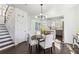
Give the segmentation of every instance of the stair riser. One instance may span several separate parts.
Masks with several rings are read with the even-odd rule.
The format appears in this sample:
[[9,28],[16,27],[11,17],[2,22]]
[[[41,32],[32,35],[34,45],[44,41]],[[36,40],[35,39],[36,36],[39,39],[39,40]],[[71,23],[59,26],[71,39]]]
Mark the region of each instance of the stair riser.
[[2,28],[3,27],[7,27],[5,26],[0,26]]
[[0,31],[0,33],[5,33],[9,31],[7,31]]
[[0,47],[6,45],[10,43],[12,43],[12,41],[7,41],[9,42],[2,43],[1,42]]
[[5,27],[0,27],[0,29],[4,29],[2,28],[7,29],[6,27]]
[[12,39],[10,38],[7,38],[0,40],[0,42],[6,41]]
[[0,30],[0,32],[4,31],[8,31],[6,30]]
[[5,43],[13,40],[11,39],[9,40],[7,40],[0,42],[0,44]]
[[9,33],[5,34],[0,34],[0,36],[9,35]]
[[11,38],[11,36],[7,36],[9,37],[0,38],[0,40],[7,39],[7,38]]
[[6,26],[0,26],[1,28]]
[[3,35],[5,36],[0,36],[0,38],[2,38],[10,36],[11,35]]
[[0,30],[7,30],[7,28],[0,28]]
[[5,28],[0,28],[0,30],[8,30]]
[[4,32],[0,33],[0,35],[6,34],[10,34],[7,32]]
[[7,49],[14,46],[14,44],[12,44],[5,47],[1,48],[0,47],[0,51]]
[[6,25],[4,24],[0,24],[1,25]]

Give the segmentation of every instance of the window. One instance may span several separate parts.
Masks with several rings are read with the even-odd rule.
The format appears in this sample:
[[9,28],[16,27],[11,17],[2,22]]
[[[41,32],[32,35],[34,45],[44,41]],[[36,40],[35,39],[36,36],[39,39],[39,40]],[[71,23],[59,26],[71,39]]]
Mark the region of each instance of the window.
[[35,30],[38,31],[40,30],[40,23],[36,22],[35,25]]

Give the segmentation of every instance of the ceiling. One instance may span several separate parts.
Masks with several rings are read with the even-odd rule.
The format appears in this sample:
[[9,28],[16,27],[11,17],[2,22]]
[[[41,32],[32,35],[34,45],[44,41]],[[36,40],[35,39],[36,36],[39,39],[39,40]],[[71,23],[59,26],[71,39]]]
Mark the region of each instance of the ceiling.
[[[39,15],[41,11],[41,8],[40,4],[12,4],[9,6],[14,6],[28,12],[28,14],[32,16]],[[51,10],[52,8],[52,11],[57,10],[57,11],[65,9],[63,8],[66,7],[71,7],[76,5],[70,5],[58,4],[44,4],[43,7],[43,13],[45,13]]]

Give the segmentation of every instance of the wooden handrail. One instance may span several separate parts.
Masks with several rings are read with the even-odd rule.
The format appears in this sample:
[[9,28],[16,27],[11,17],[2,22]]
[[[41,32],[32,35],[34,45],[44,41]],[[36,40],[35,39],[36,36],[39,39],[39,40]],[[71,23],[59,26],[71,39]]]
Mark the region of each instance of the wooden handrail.
[[4,18],[4,22],[5,24],[7,20],[6,19],[6,15],[9,8],[9,4],[6,9]]

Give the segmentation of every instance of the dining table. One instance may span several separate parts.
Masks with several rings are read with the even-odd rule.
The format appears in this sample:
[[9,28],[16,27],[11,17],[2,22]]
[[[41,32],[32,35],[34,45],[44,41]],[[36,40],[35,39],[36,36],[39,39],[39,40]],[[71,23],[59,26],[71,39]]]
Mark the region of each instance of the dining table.
[[46,41],[45,40],[46,35],[51,34],[49,33],[54,31],[45,31],[45,33],[44,34],[36,35],[35,36],[35,37],[38,41],[38,52],[40,52],[40,44],[39,46],[40,42]]
[[[45,35],[36,35],[36,39],[38,40],[38,53],[40,53],[40,44],[39,46],[40,42],[44,41],[44,36]],[[41,40],[42,38],[43,40]]]

